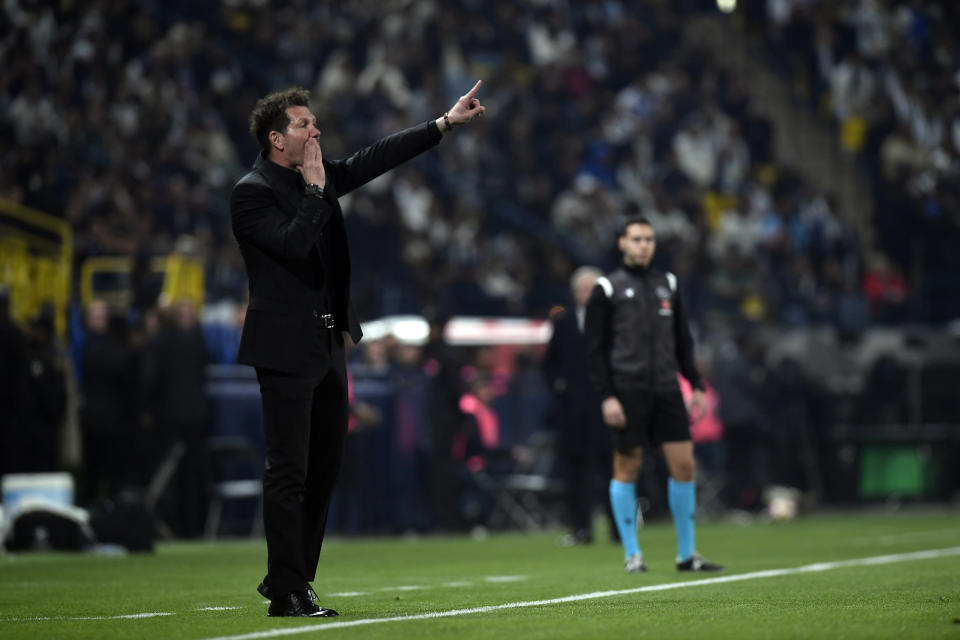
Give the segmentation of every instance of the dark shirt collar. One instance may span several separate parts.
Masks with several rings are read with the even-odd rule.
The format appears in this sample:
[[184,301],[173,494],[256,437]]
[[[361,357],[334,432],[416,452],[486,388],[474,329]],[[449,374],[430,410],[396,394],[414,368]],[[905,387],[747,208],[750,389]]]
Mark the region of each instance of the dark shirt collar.
[[650,270],[650,266],[630,266],[623,262],[622,268],[629,273],[638,276],[645,276]]
[[302,190],[304,183],[301,175],[298,171],[286,168],[272,161],[267,158],[264,151],[260,151],[253,167],[262,172],[270,181],[278,186],[290,189],[298,192]]

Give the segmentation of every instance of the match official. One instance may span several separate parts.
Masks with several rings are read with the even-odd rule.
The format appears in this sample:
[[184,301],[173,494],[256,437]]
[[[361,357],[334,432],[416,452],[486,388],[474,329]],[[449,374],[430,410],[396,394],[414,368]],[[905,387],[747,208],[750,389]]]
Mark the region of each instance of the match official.
[[585,335],[589,375],[602,399],[603,421],[613,430],[614,444],[613,477],[610,483],[610,500],[625,553],[625,570],[631,574],[648,570],[636,538],[637,506],[635,485],[641,466],[644,449],[661,445],[669,470],[668,501],[675,525],[677,541],[676,567],[680,571],[719,571],[724,567],[704,560],[695,550],[695,466],[689,420],[677,379],[678,370],[694,387],[693,405],[699,413],[704,407],[702,382],[693,361],[693,343],[675,275],[650,268],[655,250],[655,234],[651,223],[642,217],[633,217],[625,222],[617,244],[624,258],[621,267],[607,276],[599,278],[586,306]]

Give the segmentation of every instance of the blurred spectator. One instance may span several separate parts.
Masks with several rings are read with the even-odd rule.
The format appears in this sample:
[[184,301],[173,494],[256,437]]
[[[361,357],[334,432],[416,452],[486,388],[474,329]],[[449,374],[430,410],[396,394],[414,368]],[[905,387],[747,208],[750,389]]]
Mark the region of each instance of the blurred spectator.
[[495,394],[494,383],[487,374],[479,373],[469,384],[468,391],[461,396],[459,406],[464,417],[454,439],[452,456],[462,465],[457,472],[460,482],[459,512],[465,523],[472,526],[483,525],[489,518],[496,500],[496,477],[509,472],[517,466],[529,463],[529,453],[524,445],[516,444],[508,449],[501,446],[500,418],[493,406]]
[[745,333],[736,340],[726,343],[721,351],[714,380],[718,394],[722,401],[720,405],[720,417],[723,424],[726,443],[727,502],[731,507],[752,510],[761,510],[763,489],[770,484],[773,464],[771,434],[773,428],[763,410],[762,402],[765,371],[763,367],[761,345],[755,337]]
[[[343,466],[343,474],[337,485],[345,503],[342,507],[347,530],[353,532],[377,532],[392,531],[399,521],[401,506],[398,502],[397,474],[401,461],[397,451],[397,389],[395,385],[397,370],[395,361],[396,341],[392,335],[374,328],[368,328],[361,343],[353,351],[348,365],[353,381],[355,397],[351,415],[357,419],[348,435],[346,457]],[[361,417],[367,423],[361,426]]]
[[[103,300],[92,300],[86,310],[86,326],[87,336],[81,358],[82,380],[80,418],[83,447],[83,494],[89,503],[101,498],[111,498],[127,483],[135,480],[139,449],[136,419],[136,394],[137,376],[135,355],[130,343],[127,321],[122,313],[110,310]],[[145,485],[146,477],[136,478]]]
[[397,506],[397,528],[402,531],[425,531],[431,526],[432,518],[428,497],[429,487],[430,457],[436,454],[432,447],[428,413],[430,386],[430,379],[422,369],[422,350],[419,346],[400,343],[396,348],[395,367],[393,385],[396,394],[394,407],[395,425],[395,453],[397,460],[396,478]]
[[469,389],[460,399],[459,404],[460,410],[467,419],[462,421],[453,443],[454,458],[462,462],[470,471],[475,472],[485,469],[491,463],[496,467],[500,467],[500,419],[493,406],[495,390],[492,380],[486,374],[478,374],[469,385]]
[[0,368],[0,474],[29,470],[21,464],[29,439],[29,393],[30,375],[27,342],[23,333],[10,317],[10,300],[8,290],[0,284],[0,360],[3,364]]
[[146,423],[153,428],[154,458],[149,468],[155,471],[166,460],[176,463],[176,470],[158,514],[178,536],[196,537],[202,534],[207,502],[207,477],[206,440],[208,433],[208,411],[205,387],[206,347],[192,302],[186,299],[175,302],[162,311],[158,331],[145,346],[141,362],[141,394]]
[[870,306],[870,315],[876,322],[887,323],[905,320],[905,307],[907,296],[907,284],[905,279],[884,254],[877,252],[871,258],[866,272],[863,279],[863,291]]
[[60,469],[60,455],[67,408],[67,382],[68,368],[66,352],[62,349],[56,336],[54,312],[52,306],[45,305],[29,323],[28,332],[28,351],[30,374],[30,422],[27,432],[29,440],[21,450],[22,463],[26,469],[33,471],[54,471]]
[[771,427],[772,448],[769,452],[772,456],[770,480],[776,485],[797,488],[804,494],[804,506],[810,507],[818,504],[823,495],[822,479],[817,449],[823,435],[816,432],[817,426],[809,411],[815,389],[798,362],[790,358],[785,358],[769,370],[764,392],[770,407],[770,415],[776,416],[776,422]]
[[678,378],[681,390],[691,418],[691,435],[694,445],[694,453],[698,466],[698,485],[710,484],[710,491],[705,491],[702,487],[698,492],[701,503],[719,499],[720,504],[709,504],[714,509],[724,507],[722,491],[726,483],[726,446],[724,440],[724,429],[720,414],[721,401],[716,389],[712,383],[712,366],[707,359],[701,357],[696,360],[704,382],[704,410],[698,415],[692,406],[693,389],[689,382],[681,376]]
[[364,501],[361,492],[365,479],[370,477],[365,472],[370,461],[364,461],[364,451],[359,442],[360,436],[370,429],[378,428],[381,424],[383,417],[376,407],[366,402],[358,400],[356,396],[354,380],[351,369],[347,367],[348,397],[350,413],[348,423],[348,434],[344,453],[345,464],[330,511],[329,519],[332,524],[340,527],[343,532],[354,533],[361,531],[363,509],[359,506]]
[[457,492],[455,484],[449,480],[455,476],[455,463],[453,457],[454,439],[463,417],[459,407],[461,391],[461,376],[460,365],[452,349],[445,341],[443,334],[448,321],[444,316],[431,319],[429,336],[423,351],[423,370],[429,381],[429,394],[427,410],[432,452],[429,473],[429,499],[435,526],[444,531],[456,528],[458,524]]
[[551,214],[552,224],[563,234],[584,245],[584,249],[593,255],[602,254],[608,243],[607,240],[622,223],[618,204],[606,186],[591,174],[582,173],[577,175],[571,187],[559,194],[553,206]]
[[603,422],[600,408],[601,400],[587,377],[586,352],[583,330],[586,302],[602,271],[593,266],[582,266],[571,275],[570,286],[573,304],[566,308],[557,308],[551,315],[553,332],[542,362],[542,369],[553,395],[550,417],[557,431],[565,489],[565,503],[570,531],[563,541],[566,546],[593,543],[592,518],[594,509],[598,506],[608,513],[611,533],[616,531],[607,497],[612,449],[609,429]]

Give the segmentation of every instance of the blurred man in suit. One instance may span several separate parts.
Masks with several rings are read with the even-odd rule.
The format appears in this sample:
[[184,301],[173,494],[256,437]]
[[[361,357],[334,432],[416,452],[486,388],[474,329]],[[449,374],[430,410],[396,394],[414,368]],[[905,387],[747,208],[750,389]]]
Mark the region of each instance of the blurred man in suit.
[[[605,496],[609,475],[608,463],[611,453],[611,440],[609,432],[604,426],[600,409],[601,401],[587,375],[586,350],[583,331],[587,300],[602,272],[595,266],[582,266],[573,273],[570,280],[573,305],[567,308],[558,308],[551,313],[553,332],[541,367],[554,396],[553,414],[558,433],[564,469],[565,501],[570,531],[562,540],[565,546],[593,543],[591,518],[594,505],[609,506]],[[616,528],[611,517],[611,537],[617,538]]]

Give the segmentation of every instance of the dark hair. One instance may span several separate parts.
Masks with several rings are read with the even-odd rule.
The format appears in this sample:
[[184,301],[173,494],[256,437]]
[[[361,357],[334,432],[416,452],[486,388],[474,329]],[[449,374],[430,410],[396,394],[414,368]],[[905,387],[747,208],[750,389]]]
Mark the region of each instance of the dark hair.
[[250,132],[265,151],[269,151],[270,147],[269,132],[274,131],[284,131],[291,120],[286,112],[287,108],[294,106],[309,106],[310,92],[302,87],[292,87],[268,95],[258,100],[254,107],[249,119]]
[[652,223],[645,217],[639,215],[635,215],[627,218],[624,222],[621,228],[620,237],[626,236],[628,228],[633,225],[637,225],[638,224],[653,227]]

